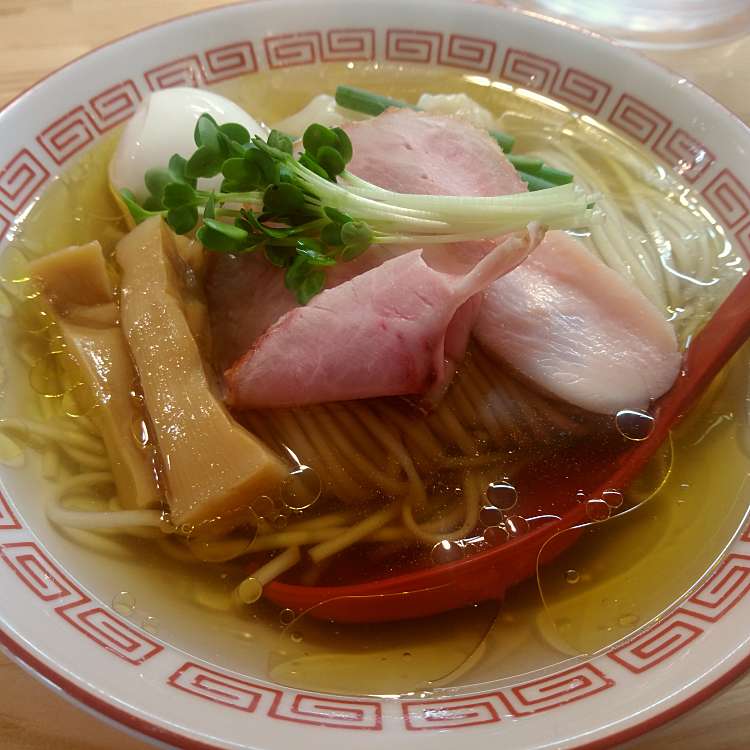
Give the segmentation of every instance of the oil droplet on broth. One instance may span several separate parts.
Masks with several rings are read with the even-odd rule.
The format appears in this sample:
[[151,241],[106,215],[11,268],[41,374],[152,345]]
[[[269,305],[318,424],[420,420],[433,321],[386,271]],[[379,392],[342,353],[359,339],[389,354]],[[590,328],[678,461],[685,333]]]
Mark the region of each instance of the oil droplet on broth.
[[517,537],[529,532],[529,526],[528,522],[524,517],[516,515],[508,517],[506,521],[506,526],[511,537]]
[[449,540],[443,540],[434,545],[431,552],[431,560],[436,565],[454,562],[461,560],[464,556],[464,549],[459,543]]
[[158,618],[151,616],[147,616],[141,624],[141,627],[148,632],[154,635],[158,633],[159,628],[160,624]]
[[75,362],[67,351],[54,351],[40,358],[32,367],[29,374],[29,381],[33,390],[40,395],[46,397],[58,398],[64,395],[66,391],[81,385],[80,381],[71,386],[67,385],[64,373],[75,366]]
[[652,433],[654,428],[654,418],[646,412],[625,409],[618,412],[615,417],[615,425],[619,433],[628,440],[637,441],[642,441],[648,439]]
[[119,614],[128,617],[135,611],[135,597],[129,592],[125,591],[121,591],[112,598],[112,608]]
[[607,490],[602,493],[602,500],[612,509],[616,509],[622,506],[624,502],[624,497],[622,493],[616,490]]
[[490,526],[485,529],[483,536],[486,543],[492,546],[499,546],[509,541],[510,535],[507,529],[504,525],[496,525],[494,526]]
[[516,488],[507,481],[503,480],[504,481],[492,482],[488,485],[486,492],[486,496],[488,500],[493,506],[506,511],[512,509],[518,503],[518,494]]
[[565,576],[566,583],[573,584],[577,583],[582,579],[578,571],[573,569],[572,569],[566,571]]
[[298,644],[302,642],[303,640],[303,635],[300,633],[295,631],[290,634],[290,638],[292,642]]
[[585,507],[587,517],[591,520],[597,522],[601,522],[607,520],[611,514],[611,508],[605,500],[601,499],[591,499],[586,502]]
[[501,509],[493,505],[486,505],[481,508],[479,515],[479,519],[481,524],[486,527],[497,526],[504,522],[504,515]]
[[279,615],[279,619],[282,625],[286,626],[290,624],[295,620],[296,616],[295,612],[292,609],[286,608],[280,611]]
[[76,418],[89,415],[93,410],[99,406],[94,393],[90,387],[85,383],[81,383],[65,391],[62,395],[62,408],[65,414],[72,418]]
[[313,468],[300,463],[285,479],[281,488],[281,501],[289,510],[300,511],[310,508],[319,498],[322,492],[322,484],[319,476]]

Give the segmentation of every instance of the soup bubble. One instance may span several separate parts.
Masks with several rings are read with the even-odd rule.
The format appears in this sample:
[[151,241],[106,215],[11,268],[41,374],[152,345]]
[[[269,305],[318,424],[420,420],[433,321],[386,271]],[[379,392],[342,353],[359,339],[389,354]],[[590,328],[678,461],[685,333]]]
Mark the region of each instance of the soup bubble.
[[135,611],[135,597],[129,592],[125,591],[121,591],[112,598],[112,608],[119,614],[128,617]]
[[509,541],[510,535],[507,529],[504,525],[494,525],[487,527],[484,531],[484,539],[486,543],[492,546],[499,546]]
[[601,499],[591,499],[586,502],[585,507],[586,513],[589,519],[596,522],[606,521],[611,516],[611,508],[605,500]]
[[281,487],[281,500],[288,509],[295,511],[305,510],[313,505],[321,495],[322,489],[322,484],[318,473],[312,468],[300,463],[284,480]]
[[529,526],[528,522],[524,517],[516,515],[517,516],[511,516],[507,519],[506,524],[509,533],[511,537],[516,537],[524,534],[529,531]]
[[501,509],[493,505],[486,505],[481,508],[479,516],[480,522],[484,527],[496,526],[502,524],[504,520],[504,515]]
[[279,617],[281,624],[285,626],[290,624],[295,620],[296,616],[295,611],[289,608],[285,608],[279,613]]
[[637,441],[642,441],[647,439],[652,434],[654,427],[654,418],[647,413],[639,411],[626,409],[618,412],[615,417],[615,425],[620,434],[628,440]]
[[461,560],[464,556],[464,549],[459,543],[449,540],[443,540],[434,545],[431,552],[431,560],[436,565],[454,562]]
[[509,510],[517,505],[518,499],[518,494],[516,488],[506,480],[501,481],[492,482],[487,486],[486,495],[491,504],[503,510]]

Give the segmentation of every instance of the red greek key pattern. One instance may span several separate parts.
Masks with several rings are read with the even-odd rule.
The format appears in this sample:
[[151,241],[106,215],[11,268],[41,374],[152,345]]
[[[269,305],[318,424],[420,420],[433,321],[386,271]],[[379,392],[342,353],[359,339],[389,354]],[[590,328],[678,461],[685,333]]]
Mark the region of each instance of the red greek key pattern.
[[629,94],[623,94],[620,98],[608,119],[611,123],[638,141],[643,144],[660,139],[672,124],[670,120],[637,98]]
[[518,49],[510,48],[506,52],[501,71],[501,77],[530,89],[541,92],[545,91],[554,86],[560,71],[560,66],[556,61]]
[[615,682],[592,664],[588,663],[509,689],[503,693],[511,713],[515,716],[522,716],[542,712],[591,696],[614,686]]
[[601,692],[614,686],[616,682],[592,664],[586,663],[506,690],[458,698],[421,701],[406,701],[403,705],[403,717],[408,730],[445,729],[500,722],[503,716],[521,717],[553,709]]
[[683,618],[672,616],[658,624],[624,646],[609,653],[609,658],[622,665],[631,672],[638,674],[646,671],[662,663],[684,649],[704,632],[703,628],[695,624],[688,622]]
[[137,630],[102,607],[92,604],[88,597],[85,601],[56,609],[58,613],[74,627],[90,639],[111,653],[135,665],[141,664],[162,650],[162,646],[145,637],[141,631]]
[[423,31],[406,29],[388,29],[386,35],[386,43],[385,56],[387,60],[398,62],[431,63],[436,64],[440,58],[443,41],[443,34],[438,32]]
[[373,730],[378,731],[382,729],[382,710],[380,702],[367,700],[352,700],[286,692],[263,685],[259,685],[227,673],[188,661],[167,680],[169,685],[205,700],[249,713],[262,713],[274,718],[299,723],[342,728]]
[[750,217],[750,192],[731,171],[725,168],[720,172],[702,192],[702,196],[714,211],[721,222],[728,228],[733,228],[739,225]]
[[264,39],[264,45],[267,62],[270,69],[312,64],[322,59],[321,46],[322,48],[321,33],[317,31],[295,33],[268,37]]
[[188,661],[168,678],[168,685],[214,703],[219,703],[244,712],[253,713],[260,708],[264,713],[268,713],[281,696],[281,690],[257,685],[232,676]]
[[382,730],[382,707],[380,702],[372,700],[353,700],[316,695],[284,693],[278,703],[274,705],[269,715],[275,718],[296,722],[331,727],[378,731]]
[[140,102],[142,97],[135,83],[131,80],[126,80],[98,94],[89,100],[89,108],[92,121],[99,133],[103,133],[127,119],[134,113]]
[[487,693],[487,694],[448,699],[425,701],[402,701],[402,711],[406,729],[411,731],[430,730],[441,730],[501,722],[501,717],[507,710],[500,693]]
[[165,63],[144,73],[144,77],[150,90],[153,91],[180,86],[196,87],[201,85],[204,81],[201,63],[197,53],[174,60]]
[[461,68],[471,69],[481,72],[489,72],[494,62],[496,51],[496,45],[494,41],[459,35],[451,34],[448,40],[447,49],[442,50],[439,58],[440,64]]
[[209,83],[214,83],[234,77],[256,72],[258,68],[255,52],[252,44],[248,41],[239,42],[212,49],[205,52],[205,65],[203,69],[205,81]]
[[82,105],[79,105],[48,126],[36,139],[56,164],[61,165],[94,141],[98,132],[91,116]]
[[676,611],[685,613],[709,622],[716,622],[737,605],[747,594],[750,590],[750,556],[737,554],[730,554],[722,562],[706,583],[681,607]]
[[660,156],[679,174],[689,182],[693,183],[708,169],[715,159],[715,155],[696,139],[680,128],[676,128],[667,139],[666,134],[655,144],[654,151]]
[[370,28],[353,28],[351,29],[331,29],[325,34],[323,49],[323,61],[358,61],[373,60],[375,56],[375,31]]
[[89,639],[112,654],[134,665],[141,664],[161,651],[163,647],[110,612],[97,605],[60,570],[55,564],[35,543],[27,541],[0,545],[0,557],[26,587],[41,601],[52,604],[56,613]]
[[0,213],[0,243],[4,239],[11,225],[9,220],[8,220]]
[[36,597],[46,602],[57,602],[62,605],[77,604],[83,601],[87,598],[65,574],[32,542],[19,542],[0,545],[0,556],[27,588],[33,592]]
[[45,167],[28,149],[24,148],[15,155],[5,166],[0,169],[0,206],[10,212],[11,219],[24,208],[28,202],[50,177],[50,173]]
[[551,89],[551,94],[559,99],[568,103],[579,109],[594,115],[598,115],[606,102],[611,91],[611,86],[603,81],[574,68],[568,68],[561,79],[557,79]]

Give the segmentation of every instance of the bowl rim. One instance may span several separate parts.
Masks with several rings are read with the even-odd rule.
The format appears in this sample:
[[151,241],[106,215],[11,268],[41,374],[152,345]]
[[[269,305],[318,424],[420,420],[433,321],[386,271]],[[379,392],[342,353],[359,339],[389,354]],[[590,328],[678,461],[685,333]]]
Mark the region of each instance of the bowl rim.
[[[222,747],[168,728],[115,705],[111,698],[98,695],[56,669],[34,653],[32,645],[0,619],[0,650],[25,671],[51,689],[56,687],[65,699],[91,715],[151,744],[195,750],[218,750]],[[750,651],[744,657],[695,692],[634,724],[594,740],[574,745],[579,750],[595,750],[612,747],[620,743],[637,738],[677,718],[715,695],[750,670]],[[750,125],[728,106],[715,98],[701,86],[666,64],[652,60],[643,50],[629,46],[596,31],[578,26],[571,22],[505,4],[504,0],[444,0],[456,4],[480,4],[502,14],[515,14],[533,19],[537,22],[562,27],[574,33],[599,40],[641,60],[645,65],[659,70],[684,84],[693,92],[721,111],[750,135]],[[256,5],[284,4],[284,0],[232,0],[221,5],[180,14],[139,28],[98,45],[52,70],[18,93],[0,107],[0,117],[21,104],[37,89],[66,70],[110,47],[154,29],[197,16],[216,14],[228,8]]]

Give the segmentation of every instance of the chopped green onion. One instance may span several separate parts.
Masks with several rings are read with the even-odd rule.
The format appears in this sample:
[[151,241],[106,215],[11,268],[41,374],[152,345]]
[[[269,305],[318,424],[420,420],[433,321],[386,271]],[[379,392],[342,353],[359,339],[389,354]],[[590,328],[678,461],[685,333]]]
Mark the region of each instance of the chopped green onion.
[[546,181],[555,185],[560,185],[567,184],[573,181],[573,175],[567,172],[555,168],[545,164],[536,174],[537,176]]
[[556,185],[536,175],[530,174],[520,171],[518,173],[522,180],[527,184],[529,191],[535,191],[544,190],[557,187]]
[[361,113],[376,116],[391,107],[418,110],[418,108],[403,101],[350,86],[341,85],[336,88],[335,96],[336,102],[339,106]]
[[493,130],[488,130],[490,135],[498,144],[501,148],[503,152],[507,154],[511,152],[515,142],[515,138],[512,136],[501,131]]
[[541,170],[544,165],[542,160],[537,158],[527,156],[510,154],[507,158],[517,171],[529,174],[536,174]]

